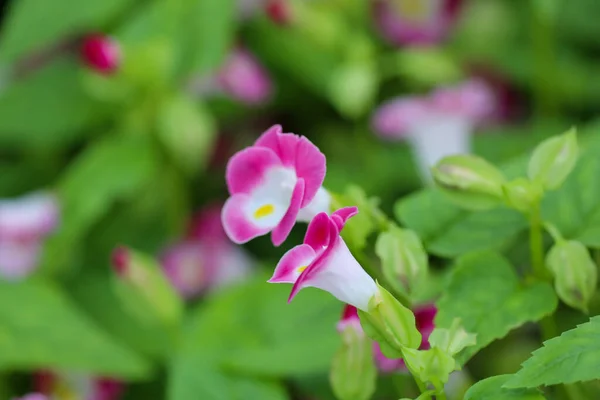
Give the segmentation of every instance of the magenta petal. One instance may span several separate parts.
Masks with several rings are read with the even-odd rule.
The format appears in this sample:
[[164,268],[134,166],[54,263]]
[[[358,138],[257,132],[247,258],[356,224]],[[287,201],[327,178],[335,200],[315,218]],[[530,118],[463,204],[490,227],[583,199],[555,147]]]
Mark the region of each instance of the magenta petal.
[[301,207],[307,206],[313,199],[322,185],[326,174],[326,159],[324,154],[320,152],[316,146],[305,137],[301,137],[296,149],[296,173],[298,177],[304,179],[306,184],[304,198]]
[[[358,208],[355,206],[350,207],[346,207],[339,209],[332,214],[332,218],[338,226],[338,230],[342,230],[347,220],[359,213],[358,212]],[[334,217],[339,217],[339,219],[333,218]]]
[[315,251],[310,246],[303,244],[295,247],[285,253],[276,267],[272,278],[267,282],[272,283],[294,283],[300,274],[297,272],[299,267],[308,266],[313,261],[316,255]]
[[248,194],[258,185],[262,182],[263,178],[268,170],[273,167],[280,166],[281,162],[278,156],[272,150],[262,147],[249,147],[235,154],[228,162],[226,172],[226,178],[228,189],[231,195],[242,193]]
[[300,178],[296,183],[292,194],[290,206],[280,222],[273,230],[271,234],[272,243],[276,246],[281,245],[285,240],[291,231],[295,223],[301,207],[302,199],[304,198],[305,186],[304,180]]
[[240,193],[229,198],[224,205],[221,216],[223,227],[227,235],[234,243],[241,244],[245,243],[254,238],[266,234],[270,229],[268,228],[261,228],[256,226],[250,221],[247,218],[243,211],[244,207],[250,196]]
[[312,247],[316,251],[318,252],[322,251],[323,247],[327,246],[329,242],[330,222],[330,218],[325,212],[321,212],[314,217],[311,221],[307,229],[304,240],[304,243]]
[[255,143],[255,146],[261,147],[265,147],[270,149],[277,153],[278,145],[278,135],[282,134],[282,129],[281,125],[274,125],[268,129],[259,137]]

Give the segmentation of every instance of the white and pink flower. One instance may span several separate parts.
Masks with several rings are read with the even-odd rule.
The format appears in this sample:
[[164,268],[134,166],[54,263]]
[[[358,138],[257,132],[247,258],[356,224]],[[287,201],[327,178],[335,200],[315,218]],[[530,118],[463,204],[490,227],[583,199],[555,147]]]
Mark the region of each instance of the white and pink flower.
[[256,105],[265,103],[270,99],[273,91],[273,87],[271,79],[267,71],[254,56],[254,55],[244,48],[236,47],[231,51],[224,64],[218,72],[216,80],[218,88],[227,95],[236,100],[249,105]]
[[494,112],[496,102],[493,91],[481,80],[472,79],[456,86],[438,88],[430,94],[419,97],[414,96],[395,98],[381,105],[375,112],[372,118],[372,129],[383,138],[390,140],[408,140],[415,154],[417,163],[424,181],[431,182],[430,168],[442,158],[449,155],[471,153],[471,138],[473,130]]
[[[325,157],[314,144],[304,137],[289,133],[282,133],[282,127],[276,124],[261,135],[254,145],[237,153],[229,160],[226,171],[226,179],[229,192],[231,196],[226,202],[222,211],[222,224],[229,238],[234,242],[240,244],[270,232],[273,245],[278,246],[285,241],[303,209],[309,209],[311,214],[317,211],[314,206],[328,208],[328,201],[323,201],[323,196],[329,195],[324,190],[320,190],[326,171],[326,162]],[[307,218],[311,215],[303,215]]]
[[104,377],[96,377],[89,375],[83,374],[48,371],[39,371],[34,376],[34,385],[37,391],[52,400],[69,400],[73,399],[84,400],[118,400],[122,397],[125,387],[123,383],[115,379]]
[[209,290],[214,290],[226,285],[245,280],[253,271],[253,261],[245,251],[232,243],[226,235],[221,224],[221,205],[212,205],[200,211],[192,220],[186,237],[180,241],[166,248],[160,256],[161,264],[167,277],[180,294],[187,299],[193,298]]
[[0,200],[0,277],[13,280],[22,278],[30,274],[38,265],[44,238],[50,234],[58,225],[59,217],[58,201],[53,194],[37,192],[18,198]]
[[432,45],[443,41],[448,35],[456,21],[461,1],[457,0],[373,0],[373,12],[375,20],[382,35],[392,44],[397,46],[408,45]]
[[328,292],[341,301],[364,311],[368,311],[369,300],[379,292],[377,286],[373,279],[366,273],[350,252],[340,234],[347,220],[358,212],[357,207],[347,207],[336,211],[330,216],[324,212],[317,214],[309,224],[303,244],[297,246],[288,251],[282,258],[276,267],[270,283],[294,283],[288,302],[292,300],[300,290],[306,287],[315,287]]

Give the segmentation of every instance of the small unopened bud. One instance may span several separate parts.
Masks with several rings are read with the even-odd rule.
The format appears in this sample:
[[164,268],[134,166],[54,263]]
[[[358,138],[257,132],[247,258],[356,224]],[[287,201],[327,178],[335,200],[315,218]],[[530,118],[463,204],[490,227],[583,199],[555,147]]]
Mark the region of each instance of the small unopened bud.
[[378,284],[378,294],[371,299],[368,313],[361,311],[359,313],[361,324],[366,334],[380,344],[381,351],[387,358],[397,358],[401,357],[403,348],[407,348],[418,349],[421,343],[422,336],[417,328],[415,317],[411,310],[405,307],[386,290]]
[[543,188],[537,183],[524,178],[519,178],[507,183],[502,186],[505,201],[506,205],[519,211],[527,213],[533,209],[540,201],[543,195]]
[[401,229],[396,226],[392,226],[392,228],[386,232],[381,233],[377,240],[375,250],[382,263],[382,269],[386,278],[390,284],[401,293],[407,295],[416,287],[420,284],[427,275],[428,267],[428,263],[427,254],[420,239],[413,231]]
[[118,247],[112,254],[112,264],[118,278],[114,281],[116,293],[130,312],[140,319],[150,323],[157,322],[163,325],[173,326],[179,323],[183,309],[182,301],[177,293],[165,276],[156,261],[149,257],[124,247]]
[[528,175],[531,180],[539,182],[546,189],[557,189],[565,180],[575,166],[578,158],[578,147],[576,133],[574,128],[561,135],[550,138],[538,145],[531,157],[528,166]]
[[97,35],[91,35],[84,39],[81,51],[82,58],[88,66],[97,72],[108,75],[116,71],[121,62],[121,50],[119,44],[115,40],[108,36],[101,35],[95,34]]
[[469,333],[463,329],[460,323],[460,319],[456,318],[453,322],[450,328],[435,328],[429,337],[429,342],[432,347],[437,347],[452,356],[453,356],[461,351],[466,347],[476,345],[476,334]]
[[337,398],[341,400],[366,400],[370,399],[375,390],[375,386],[377,374],[371,348],[371,340],[362,332],[356,308],[348,305],[344,310],[343,318],[338,324],[338,330],[342,336],[342,345],[334,357],[330,373],[330,380],[332,388]]
[[437,390],[441,390],[448,380],[450,375],[457,367],[456,362],[452,356],[443,350],[437,347],[426,350],[404,349],[404,360],[410,370],[423,382],[430,382]]
[[289,25],[292,21],[294,16],[293,13],[292,6],[288,0],[269,0],[265,7],[265,11],[270,20],[279,25],[284,26]]
[[587,312],[588,304],[594,293],[597,285],[597,268],[594,262],[593,262],[587,249],[582,243],[575,241],[560,241],[554,245],[548,254],[546,260],[547,267],[551,270],[555,278],[555,288],[558,295],[561,300],[570,306],[581,310]]
[[502,202],[502,186],[505,182],[504,176],[498,169],[482,158],[471,155],[456,155],[443,158],[432,169],[432,174],[435,182],[450,199],[462,207],[475,210],[489,209],[498,205]]

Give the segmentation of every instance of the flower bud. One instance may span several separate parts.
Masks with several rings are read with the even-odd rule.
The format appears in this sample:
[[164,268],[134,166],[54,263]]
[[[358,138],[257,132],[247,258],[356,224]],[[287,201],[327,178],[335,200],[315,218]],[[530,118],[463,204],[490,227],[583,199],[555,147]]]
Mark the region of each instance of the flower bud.
[[182,302],[179,296],[164,275],[159,266],[153,259],[135,251],[120,246],[112,252],[112,264],[116,273],[115,288],[117,294],[130,312],[140,319],[150,323],[157,322],[166,326],[174,326],[178,324],[182,315]]
[[524,178],[519,178],[503,185],[502,187],[505,203],[510,207],[522,212],[526,213],[532,210],[540,201],[543,195],[543,189],[536,183]]
[[121,63],[121,50],[118,42],[107,36],[96,34],[85,37],[81,50],[81,56],[84,62],[91,68],[97,72],[108,75],[115,72]]
[[434,347],[428,350],[403,349],[404,359],[410,371],[423,382],[430,382],[437,390],[441,390],[449,378],[451,372],[455,370],[457,365],[453,357],[438,347]]
[[376,93],[378,82],[377,71],[371,59],[366,59],[349,62],[338,67],[333,73],[329,87],[329,96],[334,106],[344,115],[350,118],[356,118],[361,116],[370,109]]
[[432,169],[432,174],[435,182],[452,201],[467,209],[479,210],[492,208],[502,202],[502,186],[505,181],[503,174],[494,166],[482,158],[471,155],[456,155],[443,158]]
[[359,311],[361,324],[366,334],[380,344],[381,353],[389,358],[397,358],[401,357],[403,348],[409,348],[416,349],[421,345],[422,336],[417,328],[415,317],[411,310],[405,307],[386,290],[378,284],[378,294],[371,299],[369,306],[369,312]]
[[356,308],[348,305],[344,310],[343,318],[338,325],[338,330],[342,336],[342,345],[334,357],[330,374],[330,380],[332,388],[337,398],[341,400],[366,400],[370,399],[375,390],[375,384],[377,375],[371,349],[371,341],[364,333],[361,327]]
[[435,328],[429,337],[430,346],[439,348],[450,355],[453,356],[460,352],[466,347],[471,346],[476,344],[476,334],[472,334],[465,331],[460,324],[460,319],[455,318],[450,328]]
[[390,284],[401,293],[408,295],[416,287],[420,284],[427,275],[428,267],[428,262],[427,255],[419,237],[413,231],[401,229],[393,225],[389,231],[381,233],[377,240],[375,248],[376,253],[381,260],[383,273]]
[[575,241],[560,241],[553,246],[547,256],[546,261],[547,266],[552,272],[555,278],[555,288],[558,295],[561,300],[570,306],[581,310],[587,313],[587,306],[595,291],[597,284],[597,268],[594,262],[593,262],[587,249],[582,243]]
[[564,134],[547,139],[537,146],[532,155],[529,161],[528,168],[528,175],[531,180],[539,182],[546,189],[557,189],[565,180],[575,166],[578,158],[578,147],[576,134],[576,130],[572,128]]
[[265,7],[265,11],[270,20],[274,22],[275,24],[283,26],[289,25],[292,21],[294,17],[293,15],[292,4],[287,0],[269,0]]

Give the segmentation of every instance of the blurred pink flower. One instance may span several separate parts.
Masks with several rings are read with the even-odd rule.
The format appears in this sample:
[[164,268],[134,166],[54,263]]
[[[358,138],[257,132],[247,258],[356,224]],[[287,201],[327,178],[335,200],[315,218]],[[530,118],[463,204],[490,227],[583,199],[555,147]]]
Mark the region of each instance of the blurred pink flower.
[[240,47],[235,47],[230,53],[225,62],[217,74],[216,81],[218,87],[223,93],[240,102],[250,105],[258,105],[266,102],[270,99],[273,90],[271,79],[267,71],[253,55],[247,50]]
[[38,393],[32,393],[25,395],[23,397],[17,398],[12,399],[14,400],[50,400],[48,397],[42,394]]
[[208,290],[214,290],[228,284],[243,280],[249,276],[253,269],[253,262],[243,249],[233,244],[227,237],[221,224],[221,210],[222,206],[213,204],[200,211],[191,221],[187,236],[180,241],[166,248],[160,256],[161,264],[169,280],[184,298],[192,298]]
[[81,49],[81,56],[83,60],[89,67],[97,72],[108,75],[116,71],[120,65],[122,56],[119,43],[109,36],[101,34],[91,34],[84,39]]
[[449,155],[469,153],[471,149],[471,135],[475,127],[493,115],[496,105],[496,100],[493,92],[489,86],[481,80],[472,79],[458,85],[438,88],[429,94],[420,97],[412,96],[395,98],[388,101],[375,110],[371,121],[373,130],[382,137],[393,140],[407,139],[412,147],[422,176],[425,181],[430,181],[429,169],[442,158]]
[[59,220],[59,211],[58,202],[54,195],[41,192],[36,192],[14,199],[0,199],[0,276],[9,279],[20,279],[30,274],[37,266],[41,251],[43,240],[57,227]]
[[[434,319],[438,309],[432,304],[428,304],[420,307],[416,307],[413,311],[415,315],[417,327],[422,336],[421,350],[426,350],[430,348],[429,337],[434,329],[435,328]],[[382,354],[379,344],[375,341],[373,344],[373,351],[376,364],[381,372],[385,373],[389,373],[397,371],[405,371],[406,369],[403,359],[392,359],[388,358]]]
[[276,24],[284,26],[289,24],[293,19],[293,12],[292,7],[289,0],[267,0],[266,2],[265,9],[266,15]]
[[52,371],[43,370],[38,372],[34,376],[34,385],[37,391],[51,398],[53,400],[66,400],[74,398],[81,400],[119,400],[124,392],[124,384],[114,379],[105,377],[96,377],[89,375],[82,374],[60,373]]
[[373,12],[375,20],[382,35],[392,44],[397,46],[406,45],[431,45],[443,41],[449,33],[455,22],[460,6],[461,0],[373,0]]

